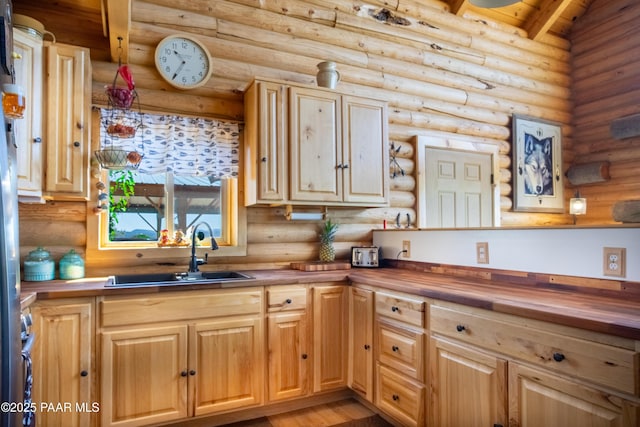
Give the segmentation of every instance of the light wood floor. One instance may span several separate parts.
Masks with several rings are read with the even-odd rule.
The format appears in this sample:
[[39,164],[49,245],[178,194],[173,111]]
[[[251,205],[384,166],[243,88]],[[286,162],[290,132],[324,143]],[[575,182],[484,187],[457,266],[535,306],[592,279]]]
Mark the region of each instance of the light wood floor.
[[349,427],[391,427],[391,425],[364,406],[353,399],[348,399],[281,414],[273,415],[267,417],[263,417],[253,420],[229,424],[223,427],[328,427],[332,426]]

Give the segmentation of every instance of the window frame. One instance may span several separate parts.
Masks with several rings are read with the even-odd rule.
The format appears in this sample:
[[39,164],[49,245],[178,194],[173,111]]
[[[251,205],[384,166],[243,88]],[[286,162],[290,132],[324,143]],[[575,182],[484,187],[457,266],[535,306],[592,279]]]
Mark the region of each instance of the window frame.
[[[102,171],[92,158],[91,184],[90,199],[87,203],[86,267],[91,268],[108,268],[116,266],[121,267],[140,265],[153,263],[158,264],[188,264],[191,247],[158,247],[156,242],[112,242],[108,245],[102,245],[100,235],[103,226],[108,228],[108,213],[97,207],[97,202],[99,191],[96,185],[99,181],[105,182],[107,171]],[[229,179],[228,183],[230,187],[221,201],[221,210],[223,215],[227,214],[235,217],[235,221],[231,221],[223,232],[223,237],[219,242],[219,249],[214,251],[209,247],[199,247],[195,250],[202,256],[207,253],[209,257],[234,257],[247,255],[247,230],[246,209],[244,205],[237,202],[242,199],[243,177],[243,153],[242,146],[244,142],[242,126],[240,132],[240,169],[236,179]],[[100,114],[99,109],[94,109],[92,124],[92,151],[100,148]]]

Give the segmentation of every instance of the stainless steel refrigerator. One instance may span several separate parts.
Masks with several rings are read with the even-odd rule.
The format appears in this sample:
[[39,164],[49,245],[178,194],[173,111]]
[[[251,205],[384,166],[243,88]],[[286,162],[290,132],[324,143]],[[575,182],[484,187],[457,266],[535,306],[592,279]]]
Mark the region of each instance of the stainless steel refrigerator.
[[20,312],[19,250],[18,227],[18,206],[16,184],[16,149],[9,135],[4,115],[0,107],[0,168],[1,179],[0,210],[2,228],[0,230],[0,265],[1,269],[0,288],[0,403],[0,426],[12,427],[22,425],[23,387],[24,368],[21,354],[22,350]]

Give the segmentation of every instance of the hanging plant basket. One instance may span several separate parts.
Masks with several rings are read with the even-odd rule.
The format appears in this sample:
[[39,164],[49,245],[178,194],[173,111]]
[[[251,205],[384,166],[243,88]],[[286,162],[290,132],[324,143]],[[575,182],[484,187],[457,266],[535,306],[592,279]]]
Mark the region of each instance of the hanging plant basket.
[[95,156],[102,168],[112,170],[137,169],[144,155],[136,151],[129,151],[116,148],[105,148],[105,149],[94,151]]

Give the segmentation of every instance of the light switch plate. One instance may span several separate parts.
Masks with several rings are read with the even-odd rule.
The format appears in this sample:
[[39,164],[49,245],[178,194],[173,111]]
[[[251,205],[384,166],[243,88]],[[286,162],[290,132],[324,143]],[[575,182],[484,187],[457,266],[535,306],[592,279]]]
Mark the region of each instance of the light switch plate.
[[603,275],[615,277],[626,277],[626,248],[619,248],[603,247]]

